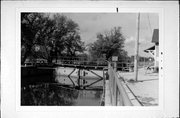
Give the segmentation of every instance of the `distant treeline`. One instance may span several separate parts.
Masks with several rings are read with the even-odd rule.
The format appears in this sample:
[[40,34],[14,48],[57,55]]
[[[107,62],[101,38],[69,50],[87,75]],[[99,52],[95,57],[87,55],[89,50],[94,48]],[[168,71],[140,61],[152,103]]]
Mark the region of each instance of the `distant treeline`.
[[[58,60],[59,57],[84,57],[91,61],[95,61],[99,59],[111,60],[112,56],[118,56],[118,61],[124,60],[133,61],[132,57],[129,57],[127,51],[124,50],[124,46],[125,38],[122,32],[122,28],[118,26],[113,28],[106,31],[102,31],[101,33],[97,33],[96,41],[86,45],[82,40],[81,37],[79,25],[71,19],[62,14],[54,13],[48,13],[23,12],[21,15],[21,63],[24,64],[26,59],[31,60],[39,58],[46,59],[50,64],[54,60]],[[141,58],[140,56],[139,60],[145,59],[146,62],[149,58]]]

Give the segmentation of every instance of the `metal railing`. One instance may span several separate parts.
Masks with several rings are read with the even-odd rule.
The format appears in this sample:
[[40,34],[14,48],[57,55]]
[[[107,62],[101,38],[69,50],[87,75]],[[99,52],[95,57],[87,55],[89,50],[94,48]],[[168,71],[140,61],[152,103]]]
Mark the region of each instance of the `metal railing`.
[[[99,58],[92,60],[90,60],[86,57],[74,57],[62,56],[64,57],[59,56],[57,60],[54,60],[54,63],[64,65],[75,65],[80,66],[78,65],[83,66],[95,66],[106,67],[108,65],[107,60],[106,62],[103,58]],[[115,63],[117,63],[117,70],[125,72],[133,72],[134,70],[134,61],[128,59],[126,60],[122,59],[124,60],[119,60]],[[150,65],[150,63],[151,63],[153,62],[145,61],[139,61],[139,65],[138,66],[139,68],[144,67],[146,67]]]
[[75,58],[71,57],[73,58],[63,57],[65,58],[59,58],[58,61],[57,59],[55,63],[57,64],[64,65],[69,65],[80,66],[95,67],[107,67],[108,63],[105,61],[101,59],[92,61],[82,58],[79,57],[78,59],[77,57]]
[[63,64],[68,64],[81,65],[86,65],[99,66],[105,66],[108,64],[106,62],[102,61],[86,61],[72,60],[62,60],[58,63]]
[[118,77],[116,72],[116,68],[113,68],[111,63],[109,63],[108,66],[109,81],[110,97],[111,104],[114,106],[132,106],[132,104],[122,84],[120,79]]

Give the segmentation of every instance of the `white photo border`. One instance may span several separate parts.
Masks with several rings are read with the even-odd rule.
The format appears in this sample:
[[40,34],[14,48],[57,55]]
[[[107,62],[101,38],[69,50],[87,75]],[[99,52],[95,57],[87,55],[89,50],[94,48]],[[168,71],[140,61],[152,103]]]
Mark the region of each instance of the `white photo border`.
[[[126,117],[136,117],[140,118],[149,117],[179,117],[179,106],[178,108],[179,100],[179,85],[179,36],[178,38],[179,32],[179,18],[178,1],[174,2],[166,1],[167,2],[159,1],[100,1],[32,1],[2,1],[1,14],[1,82],[1,111],[2,117],[13,117],[24,118],[41,117],[45,118],[49,117],[58,118],[63,116],[68,118],[73,117],[73,118],[78,117],[78,118],[83,117],[89,118],[96,117],[109,117],[113,118]],[[72,106],[20,106],[20,66],[21,68],[20,59],[20,45],[21,41],[20,16],[21,12],[47,12],[78,13],[96,12],[103,13],[117,13],[115,8],[118,8],[119,13],[139,13],[137,12],[146,13],[159,13],[159,81],[159,101],[158,106],[142,107],[135,106],[131,107],[127,106],[120,106],[116,107],[102,106],[93,107],[89,106],[84,107]]]
[[[122,8],[118,7],[119,12],[116,11],[116,7],[108,8],[70,8],[66,7],[68,8],[18,8],[16,12],[17,14],[17,28],[18,34],[16,38],[17,39],[16,44],[17,48],[16,53],[16,63],[16,75],[17,73],[16,80],[16,102],[17,100],[16,105],[17,111],[63,111],[61,110],[65,111],[80,110],[84,111],[95,110],[101,110],[103,111],[108,109],[109,110],[135,110],[161,110],[163,107],[163,84],[160,83],[163,83],[163,73],[161,69],[160,69],[159,74],[159,85],[158,94],[159,92],[158,105],[156,106],[120,106],[114,107],[108,106],[94,107],[84,106],[86,107],[78,106],[69,106],[71,107],[63,106],[21,106],[20,103],[20,68],[17,68],[21,66],[20,63],[20,55],[21,57],[20,50],[20,46],[21,39],[20,41],[21,35],[20,37],[21,32],[20,25],[20,14],[23,12],[28,12],[47,13],[93,13],[140,13],[157,13],[159,17],[159,43],[159,54],[161,54],[161,52],[163,52],[163,42],[162,38],[163,36],[162,34],[163,30],[162,26],[163,20],[163,10],[160,8]],[[159,55],[160,58],[158,59],[162,61],[159,61],[160,68],[162,67],[163,60],[162,56],[163,55]]]

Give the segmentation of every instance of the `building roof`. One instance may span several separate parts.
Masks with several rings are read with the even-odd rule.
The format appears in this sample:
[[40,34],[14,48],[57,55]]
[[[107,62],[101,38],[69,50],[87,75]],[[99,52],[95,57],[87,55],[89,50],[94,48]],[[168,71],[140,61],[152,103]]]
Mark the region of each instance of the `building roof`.
[[159,43],[159,29],[154,29],[152,38],[152,42],[155,43]]
[[155,46],[153,46],[145,50],[143,51],[147,53],[149,52],[147,51],[150,51],[155,50]]

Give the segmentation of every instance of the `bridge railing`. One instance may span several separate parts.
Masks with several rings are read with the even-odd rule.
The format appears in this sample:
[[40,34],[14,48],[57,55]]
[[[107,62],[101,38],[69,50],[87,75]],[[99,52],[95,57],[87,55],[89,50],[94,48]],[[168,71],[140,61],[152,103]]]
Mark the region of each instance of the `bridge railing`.
[[116,71],[117,70],[113,68],[110,62],[108,65],[109,82],[110,96],[111,104],[114,106],[132,106],[132,104],[122,84],[120,79],[118,77]]
[[88,66],[86,65],[91,66],[107,66],[107,62],[103,61],[89,61],[81,60],[83,61],[79,60],[61,60],[58,62],[56,63],[63,64],[75,65]]

